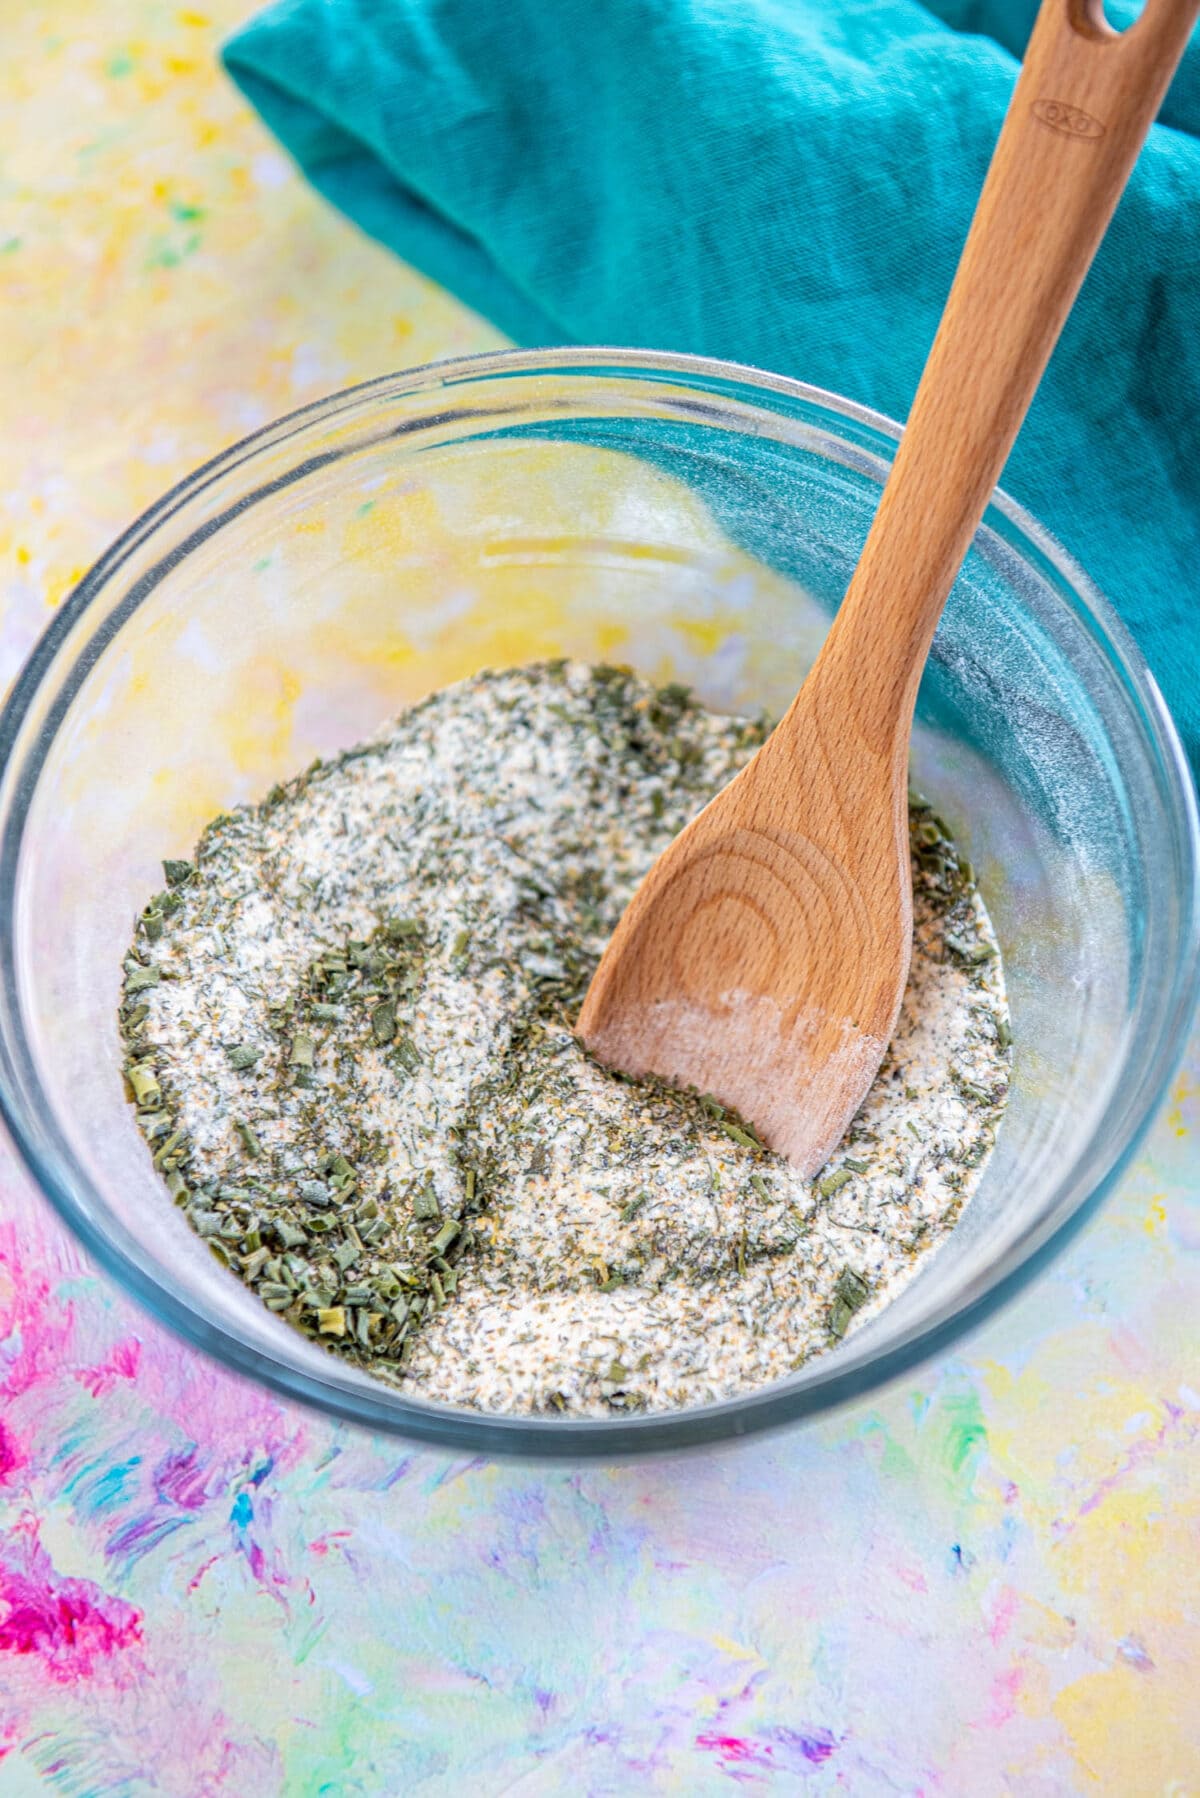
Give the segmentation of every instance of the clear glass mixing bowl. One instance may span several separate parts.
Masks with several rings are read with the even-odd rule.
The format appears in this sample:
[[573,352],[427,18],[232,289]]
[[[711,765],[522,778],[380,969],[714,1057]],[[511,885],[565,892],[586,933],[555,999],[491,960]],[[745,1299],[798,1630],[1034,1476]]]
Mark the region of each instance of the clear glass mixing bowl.
[[56,615],[0,719],[0,1074],[4,1115],[37,1182],[105,1268],[188,1341],[290,1395],[364,1424],[473,1451],[555,1456],[659,1451],[813,1416],[873,1388],[958,1335],[1032,1274],[1099,1200],[1157,1105],[1182,1045],[1194,998],[1198,933],[1197,809],[1178,741],[1144,663],[1107,604],[1029,516],[998,494],[952,595],[921,693],[913,773],[967,846],[1003,943],[1016,1037],[1013,1094],[995,1154],[959,1227],[888,1310],[785,1382],[709,1408],[596,1421],[487,1416],[411,1402],[322,1352],[275,1318],[210,1256],[165,1197],[123,1096],[116,1019],[121,955],[164,855],[187,855],[209,816],[370,731],[405,702],[483,667],[561,653],[628,662],[651,676],[687,680],[716,708],[782,707],[803,679],[855,561],[893,451],[897,428],[851,403],[778,377],[682,356],[571,350],[490,356],[379,380],[292,415],[204,466],[132,526]]

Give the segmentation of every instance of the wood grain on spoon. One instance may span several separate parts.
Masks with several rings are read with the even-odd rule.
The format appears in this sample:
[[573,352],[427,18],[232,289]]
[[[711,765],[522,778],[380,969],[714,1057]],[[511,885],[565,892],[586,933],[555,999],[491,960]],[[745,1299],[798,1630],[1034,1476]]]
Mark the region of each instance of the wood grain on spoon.
[[1200,0],[1149,0],[1136,23],[1119,35],[1106,24],[1101,0],[1044,0],[938,331],[872,529],[823,650],[793,705],[753,761],[681,834],[655,864],[622,918],[594,977],[579,1018],[579,1034],[598,1059],[634,1075],[651,1073],[714,1095],[735,1108],[804,1173],[813,1173],[831,1153],[866,1095],[895,1026],[911,957],[911,882],[907,824],[907,756],[917,687],[941,611],[1071,306],[1200,10]]

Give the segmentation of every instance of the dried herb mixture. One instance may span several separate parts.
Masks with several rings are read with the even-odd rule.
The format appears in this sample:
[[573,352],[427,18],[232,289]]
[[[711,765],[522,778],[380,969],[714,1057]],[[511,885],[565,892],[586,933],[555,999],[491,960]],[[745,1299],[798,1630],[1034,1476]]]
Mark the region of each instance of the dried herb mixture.
[[898,1032],[865,1107],[820,1177],[806,1183],[711,1098],[624,1080],[589,1060],[571,1026],[606,939],[653,858],[765,740],[767,722],[711,715],[678,685],[656,689],[623,669],[556,662],[476,677],[417,704],[374,740],[309,771],[207,827],[191,862],[167,861],[165,890],[147,904],[126,961],[121,1019],[129,1094],[165,1187],[215,1255],[291,1325],[411,1395],[489,1410],[595,1414],[705,1403],[785,1374],[891,1298],[952,1227],[989,1153],[1007,1094],[1010,1034],[997,946],[969,869],[928,804],[912,797],[915,959]]

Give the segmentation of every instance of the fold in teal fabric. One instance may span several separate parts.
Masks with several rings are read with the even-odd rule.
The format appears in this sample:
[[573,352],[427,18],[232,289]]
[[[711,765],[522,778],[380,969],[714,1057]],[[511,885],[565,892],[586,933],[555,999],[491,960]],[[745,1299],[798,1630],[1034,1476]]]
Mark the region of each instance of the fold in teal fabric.
[[[541,0],[280,0],[233,38],[223,52],[230,73],[316,188],[359,225],[526,345],[593,342],[696,352],[779,370],[904,418],[943,305],[1036,7],[1026,0]],[[1142,647],[1200,768],[1200,44],[1191,45],[1010,459],[1004,485],[1050,527],[1116,604]],[[1138,9],[1108,0],[1115,23]]]

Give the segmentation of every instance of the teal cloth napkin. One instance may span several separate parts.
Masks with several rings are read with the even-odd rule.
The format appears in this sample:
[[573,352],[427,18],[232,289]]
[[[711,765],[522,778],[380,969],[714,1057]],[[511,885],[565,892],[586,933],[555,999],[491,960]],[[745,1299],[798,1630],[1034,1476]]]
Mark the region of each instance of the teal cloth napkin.
[[[352,220],[527,345],[592,342],[692,351],[783,371],[904,418],[938,320],[1035,11],[1031,0],[564,0],[279,0],[225,45],[226,67],[313,184]],[[1119,608],[1150,662],[1200,770],[1200,43],[1190,47],[1009,461],[1004,484],[1057,534]],[[1137,8],[1108,0],[1116,23]]]

